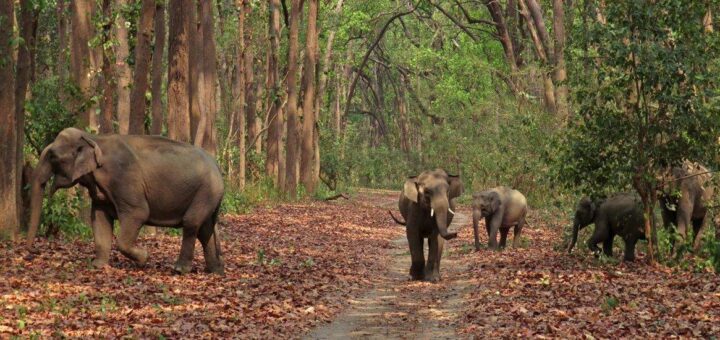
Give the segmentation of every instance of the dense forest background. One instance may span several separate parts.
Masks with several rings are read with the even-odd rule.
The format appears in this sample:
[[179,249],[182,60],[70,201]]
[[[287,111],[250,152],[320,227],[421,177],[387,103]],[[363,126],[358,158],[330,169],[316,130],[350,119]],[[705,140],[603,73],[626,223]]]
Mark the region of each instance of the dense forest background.
[[[225,211],[242,211],[263,200],[327,197],[356,187],[397,188],[403,178],[428,168],[442,167],[463,177],[467,193],[495,185],[509,185],[526,193],[532,206],[568,209],[582,193],[599,195],[620,190],[634,190],[641,194],[649,210],[653,209],[658,172],[687,158],[717,170],[720,139],[719,37],[716,17],[719,0],[604,1],[600,0],[458,0],[322,1],[318,0],[218,1],[168,0],[0,0],[0,156],[0,228],[5,236],[16,237],[23,226],[25,183],[42,149],[65,127],[76,126],[96,133],[159,134],[198,145],[217,157],[226,177]],[[43,220],[48,233],[90,233],[82,224],[85,201],[81,190],[60,191],[47,202]]]

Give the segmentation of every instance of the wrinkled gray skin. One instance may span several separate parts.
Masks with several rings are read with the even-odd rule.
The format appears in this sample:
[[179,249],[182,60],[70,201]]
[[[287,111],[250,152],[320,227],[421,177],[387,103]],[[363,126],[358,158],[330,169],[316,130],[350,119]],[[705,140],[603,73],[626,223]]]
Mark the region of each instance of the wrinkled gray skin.
[[629,261],[635,260],[635,246],[638,240],[645,240],[644,227],[645,223],[643,213],[641,200],[638,196],[630,193],[618,193],[604,200],[597,200],[593,201],[587,197],[583,197],[578,204],[575,214],[571,242],[568,251],[570,253],[577,241],[579,231],[590,224],[595,224],[595,230],[587,243],[588,247],[593,253],[597,254],[601,251],[597,244],[603,242],[603,253],[608,256],[612,256],[612,248],[613,240],[616,235],[622,237],[625,242],[625,249],[624,260]]
[[[405,183],[399,199],[399,209],[405,220],[406,232],[412,259],[410,274],[413,280],[425,280],[435,282],[440,279],[440,262],[445,240],[450,240],[456,237],[458,233],[447,231],[455,213],[449,212],[455,208],[454,199],[462,194],[463,186],[459,176],[453,176],[441,169],[426,171],[417,176],[408,178]],[[429,250],[427,263],[425,262],[423,249],[424,243],[424,238],[428,238]]]
[[223,182],[219,168],[214,159],[200,148],[158,136],[125,136],[117,135],[95,136],[74,128],[64,129],[43,151],[31,182],[31,214],[28,235],[27,246],[31,251],[39,223],[42,206],[42,196],[47,182],[54,177],[50,196],[59,188],[68,188],[78,184],[87,188],[92,202],[92,225],[95,244],[95,257],[92,263],[95,267],[102,267],[108,264],[113,235],[113,222],[119,220],[120,230],[117,236],[117,244],[122,254],[140,264],[145,264],[149,256],[146,250],[135,245],[142,224],[183,229],[182,247],[174,269],[179,273],[190,272],[196,239],[200,240],[203,247],[207,271],[221,274],[225,271],[215,226],[223,194]]
[[693,228],[693,252],[698,252],[701,246],[701,235],[704,230],[707,211],[707,204],[713,196],[713,188],[705,184],[712,177],[708,174],[690,177],[676,181],[671,180],[685,177],[689,175],[707,172],[706,168],[696,163],[687,162],[681,167],[673,167],[670,172],[667,183],[658,199],[661,209],[664,227],[669,230],[673,230],[672,225],[676,226],[679,233],[683,239],[688,239],[688,228],[691,224]]
[[497,236],[499,230],[500,232],[500,247],[505,247],[508,233],[511,227],[514,227],[513,247],[518,247],[522,229],[525,223],[525,219],[527,212],[527,204],[525,196],[518,191],[504,186],[500,186],[489,190],[473,194],[473,227],[475,242],[475,249],[480,250],[480,244],[478,232],[480,218],[485,218],[486,230],[489,238],[488,245],[490,249],[498,249]]

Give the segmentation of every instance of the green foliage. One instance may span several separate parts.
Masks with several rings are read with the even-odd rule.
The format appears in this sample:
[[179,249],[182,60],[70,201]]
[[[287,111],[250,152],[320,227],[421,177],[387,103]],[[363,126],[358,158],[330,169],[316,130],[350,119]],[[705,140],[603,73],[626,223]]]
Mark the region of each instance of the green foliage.
[[48,230],[56,231],[60,231],[62,235],[70,237],[80,237],[86,239],[92,238],[91,229],[82,222],[78,215],[80,208],[86,204],[79,194],[73,194],[75,190],[59,190],[50,198],[44,198],[40,229],[39,234],[46,234]]
[[74,125],[76,120],[76,116],[65,103],[72,100],[78,100],[81,96],[78,88],[66,82],[60,83],[58,76],[53,76],[46,78],[40,79],[32,86],[30,99],[25,103],[26,115],[25,130],[27,143],[31,145],[37,155],[39,155],[46,145],[52,142],[58,133],[63,129]]

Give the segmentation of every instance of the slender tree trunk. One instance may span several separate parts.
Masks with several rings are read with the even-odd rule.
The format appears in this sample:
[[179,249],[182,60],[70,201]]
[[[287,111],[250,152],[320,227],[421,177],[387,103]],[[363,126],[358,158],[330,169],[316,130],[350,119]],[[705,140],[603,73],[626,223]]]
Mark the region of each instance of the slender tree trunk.
[[67,38],[67,8],[65,0],[57,0],[56,14],[58,43],[58,54],[56,68],[56,72],[61,83],[67,79],[67,49],[68,45]]
[[[114,95],[117,89],[114,85],[115,75],[114,73],[118,68],[113,69],[113,65],[111,62],[110,50],[102,48],[103,62],[101,72],[102,94],[102,99],[100,105],[99,133],[108,134],[113,132],[112,121],[112,116],[114,104]],[[102,28],[102,46],[109,45],[111,38],[112,22],[107,22]],[[111,0],[103,0],[102,6],[103,16],[108,17],[112,14]]]
[[304,67],[303,82],[305,91],[303,101],[303,121],[300,172],[303,185],[308,193],[313,193],[317,182],[314,169],[314,160],[315,154],[314,149],[316,117],[319,111],[315,111],[316,106],[315,97],[315,82],[317,59],[318,37],[317,21],[318,13],[318,0],[308,0],[309,10],[307,21],[306,41],[305,62]]
[[168,77],[168,115],[167,119],[168,135],[171,139],[190,142],[190,110],[188,94],[188,87],[190,79],[189,66],[189,55],[191,27],[191,17],[189,12],[194,9],[192,0],[170,0],[169,7],[169,28]]
[[[511,73],[515,73],[517,70],[516,59],[511,37],[509,33],[503,17],[502,10],[499,3],[494,0],[485,0],[485,4],[495,24],[495,27],[505,54],[506,63],[507,63],[510,69]],[[510,89],[514,92],[516,89]]]
[[215,123],[217,112],[216,87],[217,79],[217,72],[216,49],[214,33],[214,24],[213,7],[211,1],[201,1],[201,11],[200,9],[202,37],[200,42],[202,46],[201,50],[203,54],[199,67],[203,67],[203,81],[197,85],[202,88],[199,98],[200,98],[201,113],[205,116],[205,137],[202,141],[202,147],[212,155],[215,155],[217,150],[217,139]]
[[281,95],[279,86],[278,71],[278,63],[280,24],[280,0],[271,0],[270,6],[269,27],[270,48],[268,52],[266,84],[270,107],[267,121],[268,127],[266,161],[266,174],[271,177],[276,186],[280,185],[279,163],[280,149],[282,141],[283,125],[284,118],[281,108]]
[[298,102],[297,74],[298,60],[299,21],[302,9],[300,5],[301,0],[291,0],[291,5],[289,27],[288,60],[288,71],[286,82],[288,96],[287,105],[287,136],[285,172],[285,185],[284,189],[290,197],[294,199],[296,197],[297,189],[296,167],[298,166],[299,159],[298,155],[300,138],[299,137],[299,118],[297,110]]
[[238,149],[237,177],[233,180],[241,191],[245,185],[246,170],[245,149],[246,145],[245,134],[246,117],[244,112],[246,105],[246,93],[247,89],[246,84],[246,73],[253,71],[246,69],[246,57],[245,55],[248,51],[247,47],[248,45],[245,39],[245,18],[246,10],[249,6],[249,0],[241,0],[241,7],[238,12],[238,48],[239,52],[236,57],[235,66],[236,71],[234,87],[234,101],[231,126],[233,126],[232,137]]
[[156,3],[154,28],[155,44],[152,59],[152,117],[151,134],[156,135],[162,134],[163,120],[162,83],[163,81],[163,61],[164,57],[166,36],[165,23],[165,10],[164,1],[157,1]]
[[[92,70],[97,70],[97,67],[100,63],[97,48],[90,49],[89,45],[90,41],[95,34],[91,18],[95,11],[94,6],[95,1],[91,0],[76,0],[71,2],[71,21],[72,25],[71,58],[71,73],[72,79],[79,88],[84,97],[84,100],[88,100],[93,94],[93,74]],[[82,128],[89,127],[95,131],[97,128],[97,122],[94,112],[95,108],[91,105],[86,105],[86,109],[82,112],[78,112],[78,126]]]
[[[320,109],[323,105],[322,101],[325,95],[325,90],[327,85],[328,79],[328,74],[330,67],[334,42],[336,34],[336,29],[329,30],[329,32],[324,52],[321,66],[322,70],[320,73],[320,80],[318,86],[317,94],[318,104],[317,112],[320,113]],[[333,16],[338,17],[341,13],[344,0],[338,0],[335,8],[333,12]]]
[[189,82],[188,86],[190,114],[190,125],[191,137],[194,142],[197,135],[197,127],[201,119],[201,106],[200,91],[199,87],[200,83],[199,74],[203,67],[203,52],[202,33],[198,18],[199,9],[197,0],[190,0],[191,4],[188,13],[190,17],[190,27],[188,35],[189,47]]
[[[550,67],[551,63],[547,54],[547,51],[544,46],[537,27],[533,22],[534,22],[530,15],[530,12],[526,3],[525,0],[520,0],[519,3],[521,7],[521,13],[523,16],[534,45],[537,57],[541,61],[541,65],[545,68]],[[556,112],[555,86],[551,78],[544,69],[542,71],[543,76],[544,98],[545,107],[548,112]]]
[[4,146],[0,148],[0,237],[4,238],[15,239],[19,229],[20,220],[21,192],[20,188],[21,176],[21,168],[18,162],[18,148],[22,150],[22,146],[18,142],[18,117],[15,105],[15,81],[11,42],[13,38],[13,31],[12,18],[14,14],[14,0],[0,0],[0,51],[0,83],[2,87],[0,91],[0,145]]
[[135,49],[135,66],[133,84],[130,97],[129,134],[145,134],[145,120],[147,103],[146,98],[146,93],[148,89],[148,79],[152,57],[151,53],[151,49],[153,30],[153,21],[155,16],[156,4],[156,0],[142,0],[142,5],[140,17],[138,25],[137,39]]
[[555,57],[555,64],[553,77],[556,87],[555,95],[557,107],[557,112],[563,121],[567,121],[570,117],[568,103],[568,88],[565,83],[567,76],[564,56],[565,42],[565,24],[564,5],[562,0],[553,0],[553,9],[554,15],[553,26],[553,30],[555,37],[554,51]]
[[[259,138],[257,138],[260,128],[257,123],[257,106],[258,99],[254,73],[254,54],[250,42],[252,39],[252,25],[246,25],[244,29],[246,38],[244,48],[245,92],[246,95],[245,108],[247,131],[246,146],[249,148],[254,148],[256,153],[260,154],[260,149],[258,148],[261,144]],[[244,1],[244,8],[246,12],[246,16],[251,13],[251,8],[248,3]],[[250,144],[255,142],[255,145]]]
[[115,50],[116,58],[115,57],[117,81],[117,115],[119,123],[119,130],[120,134],[128,134],[130,130],[130,87],[132,76],[132,72],[128,64],[129,51],[127,19],[123,15],[123,9],[128,5],[128,0],[116,0],[116,11],[118,14],[117,21],[114,26],[114,32],[116,37],[117,43]]

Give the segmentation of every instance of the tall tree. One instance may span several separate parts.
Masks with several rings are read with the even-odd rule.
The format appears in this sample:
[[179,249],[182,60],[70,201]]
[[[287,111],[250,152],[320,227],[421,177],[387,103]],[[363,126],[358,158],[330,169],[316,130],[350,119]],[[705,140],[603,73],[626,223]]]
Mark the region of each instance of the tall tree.
[[[71,2],[71,24],[72,28],[71,43],[71,73],[72,79],[79,88],[84,97],[85,101],[88,102],[93,93],[93,86],[94,74],[100,64],[100,58],[101,51],[96,47],[90,48],[90,42],[95,33],[91,19],[95,12],[95,0],[76,0]],[[82,111],[78,112],[79,116],[78,123],[80,127],[89,127],[96,130],[98,125],[94,112],[93,105],[84,105]]]
[[168,114],[167,118],[168,136],[172,139],[187,142],[191,142],[190,125],[190,110],[188,94],[188,89],[190,77],[189,70],[189,51],[191,24],[189,11],[194,10],[192,0],[170,0],[169,7],[169,33],[168,72]]
[[232,172],[236,176],[233,180],[239,189],[243,189],[245,185],[245,175],[246,165],[245,150],[246,146],[245,133],[246,118],[245,114],[246,104],[246,92],[248,89],[246,85],[246,72],[253,72],[251,67],[249,71],[246,68],[245,54],[247,53],[247,43],[245,39],[245,26],[246,10],[249,6],[249,0],[240,0],[238,8],[238,52],[235,61],[235,71],[233,96],[234,94],[233,106],[230,125],[232,128],[231,134],[238,150],[238,156],[237,171]]
[[554,45],[555,62],[553,76],[555,84],[557,111],[558,115],[564,120],[569,119],[568,94],[568,88],[566,84],[567,77],[564,54],[565,46],[565,23],[564,4],[562,0],[553,0],[553,11],[554,15],[553,22],[553,30],[555,38]]
[[280,0],[271,0],[269,8],[269,22],[268,27],[269,31],[270,47],[267,52],[266,75],[266,86],[269,103],[268,117],[265,123],[268,125],[266,155],[266,160],[265,165],[267,174],[273,181],[276,186],[280,186],[280,153],[282,141],[284,116],[281,107],[281,103],[280,82],[278,73],[278,57],[280,46],[280,11],[281,5]]
[[298,57],[299,23],[302,9],[300,4],[301,0],[291,0],[291,5],[289,23],[288,61],[288,72],[286,78],[286,84],[288,96],[287,105],[287,136],[285,172],[285,185],[284,189],[291,198],[295,198],[297,190],[297,168],[299,160],[298,154],[300,138],[299,137],[299,118],[297,110],[298,102],[297,74],[298,62]]
[[303,86],[304,90],[303,105],[303,118],[302,139],[300,171],[302,182],[308,192],[313,194],[317,182],[314,169],[314,159],[315,155],[314,148],[316,117],[319,111],[316,112],[315,91],[315,80],[317,60],[318,42],[317,17],[318,17],[318,0],[308,0],[308,9],[305,58],[303,73]]
[[217,112],[216,90],[217,74],[216,49],[214,31],[214,19],[212,1],[201,1],[200,14],[202,35],[201,45],[202,57],[198,66],[203,68],[203,72],[202,82],[198,84],[201,109],[206,121],[204,135],[202,142],[203,148],[211,154],[215,156],[217,145],[217,140],[215,123]]
[[67,8],[65,0],[58,0],[56,6],[57,33],[58,41],[58,54],[56,66],[56,73],[61,81],[64,81],[67,77],[67,31]]
[[15,107],[15,84],[14,67],[12,57],[13,53],[11,45],[13,37],[14,0],[0,0],[0,83],[2,87],[0,91],[0,146],[0,196],[0,236],[15,239],[20,221],[20,204],[21,200],[20,189],[20,165],[17,158],[19,145],[18,144],[18,128],[17,111]]
[[165,25],[165,9],[164,0],[158,0],[156,3],[154,29],[155,42],[152,60],[152,108],[152,117],[151,134],[158,135],[162,134],[163,120],[162,84],[163,78],[163,61],[165,49],[166,34]]
[[[142,0],[142,4],[140,17],[138,25],[137,37],[135,49],[135,67],[133,81],[133,85],[130,98],[129,134],[143,134],[146,109],[146,93],[148,89],[148,78],[152,56],[151,49],[153,30],[153,22],[155,17],[156,7],[156,0]],[[162,61],[162,52],[159,57]]]
[[[102,27],[101,36],[101,41],[103,60],[101,71],[102,89],[102,99],[100,105],[100,115],[98,123],[99,127],[99,132],[105,134],[113,133],[113,117],[114,95],[116,91],[115,82],[115,73],[117,67],[114,68],[111,59],[112,55],[110,49],[104,47],[109,45],[112,39],[111,35],[112,27],[112,21],[107,19]],[[102,13],[105,18],[110,18],[112,14],[112,4],[111,0],[103,0],[102,5]]]
[[122,134],[128,134],[130,130],[130,101],[132,72],[128,63],[129,54],[128,29],[129,23],[124,14],[127,9],[128,4],[128,0],[116,0],[115,7],[115,11],[118,13],[117,20],[114,25],[114,32],[117,43],[115,47],[115,61],[117,81],[117,115],[119,123],[119,132]]

